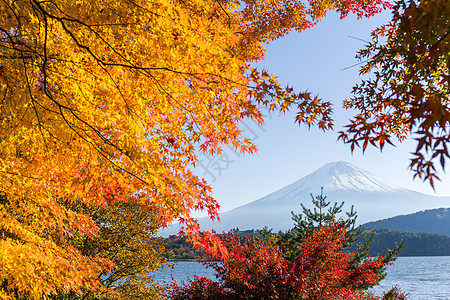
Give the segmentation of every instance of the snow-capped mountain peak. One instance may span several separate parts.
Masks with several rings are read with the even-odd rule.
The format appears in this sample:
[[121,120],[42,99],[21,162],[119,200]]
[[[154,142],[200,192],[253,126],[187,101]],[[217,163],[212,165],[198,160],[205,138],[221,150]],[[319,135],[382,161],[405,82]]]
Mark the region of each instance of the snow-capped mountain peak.
[[[221,223],[211,223],[208,216],[199,220],[202,230],[208,230],[213,228],[218,232],[238,227],[242,229],[255,229],[267,226],[275,231],[291,229],[293,224],[291,212],[301,213],[300,203],[311,207],[311,195],[315,196],[319,194],[322,187],[324,195],[332,203],[346,202],[342,211],[349,211],[352,205],[357,212],[358,216],[357,222],[361,224],[370,221],[392,217],[397,215],[416,212],[420,210],[445,207],[450,207],[450,197],[436,197],[405,189],[396,186],[375,176],[369,172],[361,169],[347,162],[338,161],[326,164],[312,173],[295,182],[257,200],[220,214]],[[175,233],[167,230],[165,235]]]
[[322,186],[325,192],[330,192],[339,190],[344,191],[373,192],[392,192],[405,191],[405,190],[375,176],[369,172],[359,168],[347,162],[339,161],[326,164],[314,172],[294,183],[297,189],[308,190],[312,192],[317,192]]

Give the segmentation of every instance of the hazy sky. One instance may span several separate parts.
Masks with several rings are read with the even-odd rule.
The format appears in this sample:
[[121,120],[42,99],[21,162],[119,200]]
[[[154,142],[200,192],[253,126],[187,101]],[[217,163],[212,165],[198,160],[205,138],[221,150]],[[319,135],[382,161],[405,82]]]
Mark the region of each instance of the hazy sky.
[[442,182],[436,183],[436,192],[418,179],[412,180],[413,175],[408,169],[410,154],[415,148],[415,143],[412,139],[394,147],[386,146],[382,153],[377,149],[370,147],[363,156],[359,148],[351,155],[350,147],[337,140],[337,132],[347,124],[353,112],[342,110],[342,101],[350,96],[352,87],[360,81],[359,67],[348,68],[358,62],[354,54],[367,43],[356,39],[370,40],[370,32],[377,26],[388,22],[390,18],[390,11],[371,18],[357,20],[353,15],[341,21],[336,14],[330,14],[318,25],[301,33],[293,33],[268,45],[266,59],[257,66],[277,75],[283,84],[288,84],[298,91],[307,90],[333,103],[335,126],[334,131],[323,132],[315,128],[300,127],[294,123],[294,111],[289,115],[282,116],[274,115],[267,117],[265,125],[261,127],[250,121],[244,122],[241,128],[247,128],[247,135],[254,140],[258,148],[257,154],[253,155],[239,156],[231,150],[226,150],[223,156],[211,158],[202,157],[203,166],[197,168],[197,174],[206,178],[213,188],[213,194],[224,211],[258,199],[307,175],[328,162],[341,160],[349,162],[399,186],[426,193],[444,196],[450,195],[450,177],[441,172]]

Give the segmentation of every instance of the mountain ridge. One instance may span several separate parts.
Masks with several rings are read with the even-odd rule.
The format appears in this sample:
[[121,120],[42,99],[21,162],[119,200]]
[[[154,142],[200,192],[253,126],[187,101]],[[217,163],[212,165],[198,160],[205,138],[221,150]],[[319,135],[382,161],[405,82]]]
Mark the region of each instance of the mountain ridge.
[[437,209],[432,209],[416,212],[411,214],[401,215],[385,219],[369,222],[362,225],[365,229],[383,229],[385,228],[393,230],[409,231],[415,233],[432,233],[450,236],[450,208],[439,208]]

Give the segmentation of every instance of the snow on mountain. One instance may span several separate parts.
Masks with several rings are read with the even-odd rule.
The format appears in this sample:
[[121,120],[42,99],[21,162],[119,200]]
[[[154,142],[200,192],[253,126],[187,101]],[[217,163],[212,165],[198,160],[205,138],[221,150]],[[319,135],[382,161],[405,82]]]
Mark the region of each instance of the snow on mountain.
[[299,180],[291,185],[295,189],[307,190],[309,192],[317,192],[322,186],[325,192],[329,192],[338,190],[343,191],[374,192],[391,192],[406,191],[403,189],[395,186],[374,176],[374,175],[367,171],[361,169],[347,162],[337,161],[339,162],[329,163],[320,168],[313,173]]
[[[413,213],[421,210],[444,207],[450,207],[450,197],[437,197],[401,188],[378,178],[369,172],[361,169],[346,162],[339,161],[326,164],[314,172],[293,183],[262,198],[226,212],[220,213],[221,222],[211,223],[208,217],[199,219],[201,230],[209,230],[214,229],[219,232],[238,227],[242,230],[262,228],[266,226],[275,230],[285,230],[292,227],[291,211],[297,214],[301,212],[300,202],[307,206],[312,206],[311,195],[319,195],[323,186],[323,193],[331,203],[338,202],[345,202],[344,211],[349,211],[353,204],[358,216],[358,223],[362,224],[371,221],[391,217],[402,214]],[[173,228],[162,231],[164,235],[176,233],[176,226]]]
[[397,193],[401,192],[410,193],[416,193],[391,184],[388,182],[378,178],[369,172],[361,169],[347,162],[338,161],[326,164],[314,172],[293,183],[262,198],[254,202],[258,203],[278,201],[282,203],[293,201],[298,205],[300,199],[304,199],[305,194],[309,200],[309,194],[313,193],[315,195],[319,194],[323,186],[324,195],[329,195],[336,192],[341,193],[345,192],[350,194],[355,193]]

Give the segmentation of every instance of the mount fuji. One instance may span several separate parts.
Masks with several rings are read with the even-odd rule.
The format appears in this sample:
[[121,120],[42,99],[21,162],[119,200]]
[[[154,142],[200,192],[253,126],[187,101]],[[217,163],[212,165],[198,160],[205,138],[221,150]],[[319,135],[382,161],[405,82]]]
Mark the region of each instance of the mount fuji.
[[[375,176],[369,172],[361,169],[346,162],[339,161],[326,164],[314,172],[289,185],[274,192],[262,198],[226,212],[220,213],[221,221],[212,223],[208,217],[200,218],[199,222],[201,230],[209,230],[213,229],[219,232],[226,231],[237,227],[242,230],[263,228],[265,226],[272,228],[276,231],[290,229],[293,224],[291,211],[297,214],[301,212],[300,202],[307,207],[312,207],[311,195],[319,195],[323,186],[323,194],[331,204],[335,202],[345,202],[343,212],[349,211],[352,205],[357,213],[357,222],[361,224],[371,221],[387,218],[402,214],[414,213],[421,210],[445,207],[450,207],[450,197],[440,197],[428,195],[398,187]],[[163,232],[164,235],[169,233]]]

